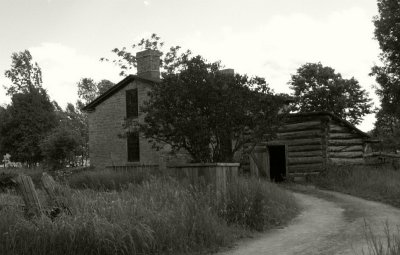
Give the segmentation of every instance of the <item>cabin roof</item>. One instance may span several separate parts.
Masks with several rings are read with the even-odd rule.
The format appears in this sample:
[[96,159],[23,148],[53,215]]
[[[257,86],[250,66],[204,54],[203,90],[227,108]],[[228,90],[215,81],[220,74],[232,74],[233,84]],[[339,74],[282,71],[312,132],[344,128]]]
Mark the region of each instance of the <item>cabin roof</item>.
[[[292,117],[299,117],[318,116],[328,116],[332,119],[340,123],[344,126],[348,128],[361,136],[367,138],[372,138],[371,135],[368,134],[362,131],[349,122],[339,117],[333,113],[332,112],[324,111],[319,111],[317,112],[311,112],[299,113],[295,113],[289,114],[289,118]],[[376,141],[371,139],[372,140],[369,141],[374,142]]]
[[95,109],[97,105],[98,105],[107,99],[126,86],[130,83],[135,80],[141,81],[152,85],[158,83],[157,81],[148,79],[134,75],[128,75],[128,76],[99,96],[91,102],[81,109],[85,111],[89,112]]

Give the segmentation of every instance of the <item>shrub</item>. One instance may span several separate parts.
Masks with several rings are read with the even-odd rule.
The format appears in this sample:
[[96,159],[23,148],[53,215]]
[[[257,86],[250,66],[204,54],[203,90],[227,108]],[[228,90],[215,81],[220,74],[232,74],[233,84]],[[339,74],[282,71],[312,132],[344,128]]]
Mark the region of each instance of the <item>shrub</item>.
[[59,168],[65,167],[68,163],[76,161],[75,157],[80,148],[79,149],[80,142],[78,138],[80,134],[76,131],[71,129],[64,125],[60,125],[52,130],[50,132],[45,138],[41,140],[40,144],[40,148],[44,157],[46,163],[52,171]]

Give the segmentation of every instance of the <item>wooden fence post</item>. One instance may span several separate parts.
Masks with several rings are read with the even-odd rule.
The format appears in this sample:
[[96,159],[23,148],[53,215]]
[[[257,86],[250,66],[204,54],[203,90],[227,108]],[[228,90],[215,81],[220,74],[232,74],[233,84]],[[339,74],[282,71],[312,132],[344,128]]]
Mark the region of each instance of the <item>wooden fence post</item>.
[[38,216],[42,216],[43,211],[42,210],[41,204],[33,184],[31,177],[24,175],[19,175],[15,180],[18,186],[18,188],[22,196],[23,200],[25,204],[25,212],[28,217]]
[[62,199],[66,195],[62,188],[51,176],[44,172],[42,175],[41,180],[44,188],[46,192],[50,198],[55,204],[57,207],[61,209],[66,211],[69,215],[73,215],[70,209]]

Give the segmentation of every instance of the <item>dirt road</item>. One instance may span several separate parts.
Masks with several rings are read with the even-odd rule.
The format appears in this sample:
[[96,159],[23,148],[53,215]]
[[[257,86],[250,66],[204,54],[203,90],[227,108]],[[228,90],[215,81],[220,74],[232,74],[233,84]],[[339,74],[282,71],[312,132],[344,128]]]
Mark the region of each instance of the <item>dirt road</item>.
[[362,250],[367,251],[366,242],[364,236],[365,230],[365,220],[375,232],[383,236],[383,231],[386,220],[394,230],[396,225],[400,225],[400,210],[384,204],[369,201],[335,192],[321,191],[314,190],[306,194],[295,193],[295,196],[304,209],[300,215],[292,221],[292,223],[282,229],[273,230],[254,239],[242,241],[235,248],[219,254],[222,255],[252,255],[265,254],[277,255],[294,254],[298,255],[323,254],[362,254]]

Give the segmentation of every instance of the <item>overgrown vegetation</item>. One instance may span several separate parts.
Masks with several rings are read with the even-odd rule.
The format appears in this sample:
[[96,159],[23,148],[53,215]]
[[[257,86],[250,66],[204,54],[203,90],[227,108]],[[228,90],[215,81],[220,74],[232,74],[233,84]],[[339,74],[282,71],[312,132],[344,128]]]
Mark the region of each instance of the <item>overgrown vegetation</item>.
[[387,222],[384,230],[385,236],[384,240],[376,236],[369,225],[365,223],[365,236],[367,241],[368,247],[367,251],[363,251],[363,254],[378,255],[395,255],[400,254],[400,230],[398,227],[396,232],[391,229]]
[[129,186],[129,184],[141,184],[146,181],[150,181],[150,179],[160,174],[157,170],[143,169],[145,170],[138,169],[138,171],[114,171],[110,169],[105,169],[101,170],[97,169],[91,169],[87,171],[83,171],[69,175],[65,177],[59,176],[59,180],[67,183],[71,188],[80,189],[91,189],[101,191],[110,191],[115,190],[120,191]]
[[263,180],[251,179],[241,179],[239,182],[230,184],[228,191],[227,200],[220,209],[220,214],[229,224],[237,224],[244,226],[253,230],[262,231],[266,229],[286,223],[295,216],[299,209],[293,196],[289,194],[272,183],[267,182]]
[[316,177],[312,180],[318,187],[337,191],[368,199],[383,202],[400,208],[400,171],[396,171],[389,167],[359,166],[338,166],[336,167],[332,167],[322,174]]
[[[292,195],[273,184],[255,179],[239,179],[238,184],[229,186],[226,200],[217,200],[213,188],[196,188],[167,177],[150,177],[145,179],[129,177],[130,181],[142,184],[127,184],[118,173],[105,171],[97,177],[91,172],[72,175],[70,180],[72,185],[109,189],[109,192],[90,189],[69,189],[69,204],[73,215],[62,215],[53,221],[46,218],[39,218],[28,220],[24,218],[21,199],[12,193],[0,193],[0,249],[3,254],[174,254],[215,251],[218,247],[229,245],[238,237],[249,234],[253,230],[261,231],[287,222],[299,211]],[[108,184],[106,179],[112,179]],[[120,190],[110,190],[116,188]]]

